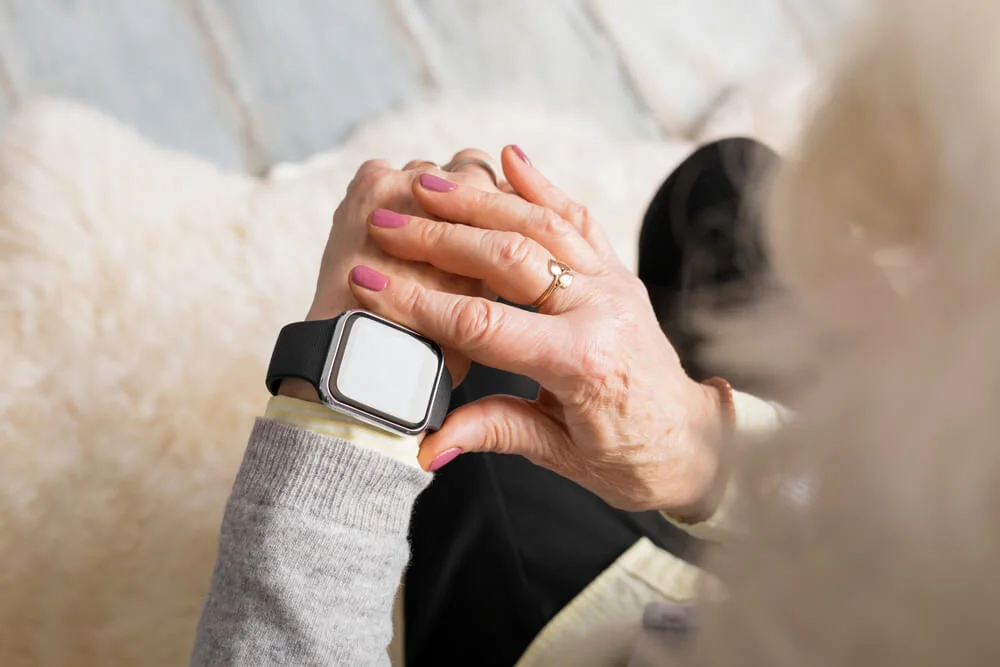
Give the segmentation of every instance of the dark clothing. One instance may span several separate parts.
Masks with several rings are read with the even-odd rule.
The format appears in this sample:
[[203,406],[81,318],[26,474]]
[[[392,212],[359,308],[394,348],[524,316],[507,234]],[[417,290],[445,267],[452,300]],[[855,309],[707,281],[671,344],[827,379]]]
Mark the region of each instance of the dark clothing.
[[[460,457],[441,470],[417,502],[410,530],[412,558],[405,577],[405,651],[407,667],[439,667],[451,665],[513,666],[545,624],[642,536],[682,559],[695,560],[703,544],[654,512],[633,513],[614,509],[583,488],[518,456],[480,454]],[[694,153],[666,180],[648,209],[640,237],[639,275],[649,290],[664,329],[681,339],[678,349],[687,370],[698,380],[706,377],[696,358],[698,339],[683,327],[671,327],[672,321],[683,320],[683,307],[691,290],[745,284],[758,276],[764,265],[755,220],[744,216],[747,173],[756,155],[773,162],[773,153],[754,141],[735,139],[712,144]],[[476,365],[453,396],[452,409],[492,393],[534,398],[539,386],[527,378]]]

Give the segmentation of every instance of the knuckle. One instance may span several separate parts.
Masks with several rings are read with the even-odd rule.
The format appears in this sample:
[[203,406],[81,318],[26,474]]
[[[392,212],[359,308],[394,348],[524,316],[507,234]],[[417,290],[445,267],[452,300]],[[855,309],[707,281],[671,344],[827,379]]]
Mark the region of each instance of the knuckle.
[[334,231],[338,229],[337,223],[347,212],[349,205],[349,200],[346,198],[340,202],[332,215],[331,221],[332,225],[330,233],[332,235]]
[[488,211],[493,207],[494,199],[491,193],[482,190],[472,189],[468,194],[468,204],[470,211],[478,213],[484,213]]
[[456,341],[461,346],[465,348],[480,348],[487,344],[493,333],[499,325],[500,313],[491,302],[482,299],[471,297],[465,297],[456,301],[452,318]]
[[554,238],[562,238],[569,234],[573,231],[572,225],[561,216],[548,209],[541,209],[540,217],[540,226],[546,236]]
[[488,187],[492,188],[493,184],[486,171],[477,166],[468,166],[461,169],[448,172],[450,179],[462,185],[468,186],[477,189]]
[[348,188],[349,192],[360,192],[375,191],[387,178],[392,171],[384,165],[381,160],[370,160],[362,164]]
[[624,272],[623,280],[625,288],[630,295],[644,299],[649,299],[649,289],[643,281],[636,275],[630,272]]
[[507,269],[524,265],[533,258],[535,249],[531,240],[517,233],[504,233],[498,237],[497,246],[495,257],[503,269]]
[[452,159],[453,162],[461,159],[472,158],[488,160],[490,159],[489,154],[484,151],[474,147],[467,147],[455,153]]
[[452,230],[452,225],[445,223],[440,223],[431,221],[422,223],[417,225],[417,243],[421,246],[428,249],[433,249],[445,243]]
[[511,424],[507,420],[501,419],[492,419],[486,424],[484,443],[484,449],[488,451],[499,453],[507,453],[510,449],[510,443],[512,442],[513,436]]
[[407,284],[407,286],[398,292],[398,301],[401,308],[404,312],[413,313],[419,312],[423,304],[425,295],[425,288],[418,282],[414,281]]
[[[607,324],[614,339],[623,342],[638,338],[642,318],[640,309],[628,306],[626,300],[622,299],[613,305],[608,314]],[[639,289],[645,290],[645,286],[640,283]],[[642,298],[647,298],[643,292]]]
[[390,171],[386,162],[380,159],[372,159],[362,163],[358,169],[355,176],[355,181],[370,179],[376,179],[381,176]]
[[[653,304],[653,296],[650,292],[648,287],[640,280],[636,278],[634,283],[627,287],[627,294],[625,298],[629,298],[635,303],[644,305],[648,304],[651,308]],[[634,316],[638,312],[632,312]]]
[[589,379],[588,384],[593,385],[593,389],[598,391],[601,390],[609,384],[608,380],[613,374],[613,367],[605,351],[592,346],[582,355],[579,367],[579,375]]
[[385,161],[381,159],[370,159],[363,162],[360,166],[357,172],[360,176],[360,174],[385,168]]
[[588,224],[590,217],[590,212],[587,206],[581,203],[574,201],[570,201],[566,208],[566,217],[574,223],[579,225]]
[[487,186],[490,190],[495,190],[494,178],[496,175],[495,171],[491,174],[481,165],[473,163],[467,163],[455,169],[459,162],[466,160],[478,160],[493,165],[492,159],[487,152],[474,148],[467,148],[455,153],[451,160],[443,169],[453,175],[455,180],[460,183],[480,187]]
[[627,398],[630,387],[630,371],[627,364],[623,361],[619,347],[602,335],[598,335],[583,345],[573,356],[577,361],[574,374],[577,381],[577,388],[569,400],[577,407],[587,406],[588,408],[615,409]]
[[403,168],[404,171],[415,171],[422,172],[434,168],[434,164],[426,160],[414,159],[406,163]]

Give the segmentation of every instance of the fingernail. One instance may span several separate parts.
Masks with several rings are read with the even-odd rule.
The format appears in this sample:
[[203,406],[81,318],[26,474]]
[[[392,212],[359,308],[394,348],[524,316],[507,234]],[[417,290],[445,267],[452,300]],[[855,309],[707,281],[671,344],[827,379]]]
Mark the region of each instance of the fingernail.
[[372,291],[382,291],[388,286],[389,280],[386,276],[366,266],[360,265],[353,268],[351,272],[351,278],[352,282],[359,286]]
[[398,228],[404,226],[407,222],[407,217],[385,209],[377,209],[373,211],[371,218],[371,224],[376,227],[385,228]]
[[463,453],[461,448],[455,447],[442,452],[433,459],[429,467],[429,471],[434,472],[448,464],[461,454]]
[[427,189],[436,192],[451,192],[457,187],[456,184],[432,174],[426,173],[422,173],[419,178],[421,185]]
[[515,145],[510,145],[513,151],[526,165],[533,166],[531,161],[523,150],[519,146]]

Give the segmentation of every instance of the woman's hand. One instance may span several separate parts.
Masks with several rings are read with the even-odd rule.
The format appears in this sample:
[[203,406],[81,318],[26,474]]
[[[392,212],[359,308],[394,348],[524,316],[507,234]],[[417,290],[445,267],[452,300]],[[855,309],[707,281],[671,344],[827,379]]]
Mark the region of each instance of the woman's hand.
[[450,415],[441,431],[424,439],[419,459],[426,469],[436,469],[462,452],[485,451],[520,454],[585,486],[612,504],[627,509],[661,509],[685,519],[710,513],[719,493],[720,398],[715,390],[688,379],[674,350],[661,331],[642,283],[614,256],[608,241],[585,209],[550,184],[513,146],[503,152],[503,169],[516,195],[421,176],[413,180],[413,193],[423,209],[446,222],[410,215],[384,227],[381,213],[374,217],[368,232],[380,248],[396,258],[477,280],[508,301],[530,305],[550,286],[553,276],[548,269],[550,258],[570,265],[575,275],[568,289],[556,289],[536,314],[477,296],[450,293],[397,270],[400,265],[377,262],[359,270],[385,276],[377,282],[353,281],[353,292],[361,306],[416,330],[480,363],[531,377],[543,387],[536,402],[496,395],[464,406]]
[[[480,151],[468,149],[455,154],[451,162],[440,169],[428,161],[411,161],[402,170],[394,169],[385,160],[371,160],[363,164],[348,187],[346,196],[334,214],[331,232],[323,254],[315,295],[306,320],[333,318],[343,311],[360,306],[351,291],[349,276],[352,268],[360,264],[377,264],[403,278],[452,293],[474,295],[482,293],[482,283],[476,278],[459,276],[430,266],[393,258],[382,251],[368,235],[368,222],[374,210],[381,209],[419,215],[426,214],[412,195],[414,183],[422,173],[433,174],[488,191],[498,192],[490,175],[480,167],[470,163],[453,172],[449,166],[467,158],[488,160],[489,156]],[[315,390],[308,382],[291,379],[282,383],[281,393],[313,401],[318,400]],[[471,364],[466,356],[449,350],[446,355],[449,370],[456,383],[461,382]],[[357,282],[377,288],[380,277],[359,271],[354,277]]]

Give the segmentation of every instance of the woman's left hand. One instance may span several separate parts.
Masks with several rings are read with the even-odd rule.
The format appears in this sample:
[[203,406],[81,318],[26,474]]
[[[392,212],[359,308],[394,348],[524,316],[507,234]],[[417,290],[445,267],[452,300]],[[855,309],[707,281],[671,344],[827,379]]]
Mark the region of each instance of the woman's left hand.
[[424,439],[419,459],[425,468],[436,469],[462,452],[481,451],[520,454],[583,485],[612,504],[625,509],[661,509],[683,518],[705,515],[719,495],[721,414],[718,392],[689,379],[660,328],[642,283],[619,260],[586,210],[553,186],[511,146],[503,151],[503,169],[516,194],[483,190],[424,176],[414,182],[414,194],[425,211],[447,222],[409,216],[397,227],[368,226],[372,239],[390,255],[484,281],[492,291],[512,303],[531,304],[551,285],[550,259],[565,263],[574,271],[571,285],[556,289],[535,313],[483,298],[436,291],[406,277],[392,274],[379,292],[354,284],[354,294],[363,307],[409,327],[485,365],[529,376],[542,386],[536,401],[494,395],[453,411],[440,431]]

